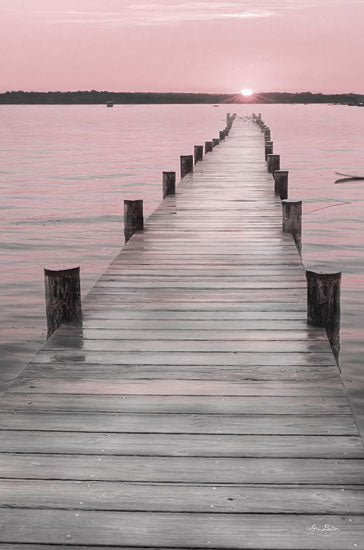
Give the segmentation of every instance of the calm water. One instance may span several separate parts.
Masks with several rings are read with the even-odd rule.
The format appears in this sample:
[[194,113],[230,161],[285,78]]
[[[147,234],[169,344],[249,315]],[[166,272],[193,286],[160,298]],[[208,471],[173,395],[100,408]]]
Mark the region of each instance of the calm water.
[[361,363],[364,349],[364,182],[336,184],[335,169],[364,171],[364,109],[339,106],[263,106],[228,105],[217,108],[202,105],[182,106],[119,106],[109,109],[102,106],[0,106],[0,175],[1,270],[0,325],[1,343],[0,380],[8,380],[17,374],[43,342],[45,333],[43,267],[81,265],[84,295],[123,245],[122,209],[125,198],[144,198],[147,216],[161,201],[161,170],[177,170],[179,155],[192,153],[193,145],[215,137],[224,125],[227,110],[247,114],[260,111],[271,128],[276,152],[281,154],[282,169],[290,170],[290,198],[304,199],[303,256],[305,264],[312,267],[325,261],[329,266],[343,268],[342,295],[342,340],[341,365],[352,402],[364,430],[364,368]]

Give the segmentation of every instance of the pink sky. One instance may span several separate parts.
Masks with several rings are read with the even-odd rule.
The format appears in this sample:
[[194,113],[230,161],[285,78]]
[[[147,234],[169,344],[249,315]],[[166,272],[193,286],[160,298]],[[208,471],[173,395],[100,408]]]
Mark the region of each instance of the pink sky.
[[1,74],[1,91],[21,89],[31,91],[94,89],[116,91],[202,91],[235,92],[247,87],[262,91],[281,91],[364,92],[363,52],[364,48],[364,0],[98,0],[0,0]]

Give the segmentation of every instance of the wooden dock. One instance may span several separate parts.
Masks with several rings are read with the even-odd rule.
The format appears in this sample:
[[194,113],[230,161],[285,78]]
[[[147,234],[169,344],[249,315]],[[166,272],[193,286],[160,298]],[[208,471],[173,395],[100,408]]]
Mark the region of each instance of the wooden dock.
[[306,325],[306,284],[303,266],[291,235],[281,232],[281,203],[273,191],[273,177],[267,172],[264,157],[264,139],[255,124],[237,119],[228,138],[205,157],[179,185],[175,196],[168,196],[146,223],[145,231],[135,234],[85,299],[83,328],[65,325],[58,329],[20,377],[0,400],[1,419],[0,490],[0,550],[72,550],[108,548],[330,550],[364,549],[364,456],[362,442],[324,330]]

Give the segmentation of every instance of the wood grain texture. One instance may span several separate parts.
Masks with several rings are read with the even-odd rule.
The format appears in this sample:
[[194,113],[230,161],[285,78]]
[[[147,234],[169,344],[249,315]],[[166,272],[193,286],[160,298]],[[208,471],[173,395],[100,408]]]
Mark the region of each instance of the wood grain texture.
[[350,436],[288,435],[234,435],[218,434],[214,435],[190,433],[186,434],[138,433],[92,432],[90,430],[82,432],[62,431],[22,431],[2,431],[0,438],[2,452],[14,452],[40,454],[46,452],[57,454],[74,454],[128,456],[159,456],[232,457],[244,457],[334,458],[362,458],[362,447],[360,437]]
[[45,509],[106,510],[135,511],[233,513],[274,513],[329,514],[339,512],[349,514],[361,514],[364,506],[364,488],[359,486],[338,487],[289,485],[285,486],[253,485],[206,485],[149,483],[141,484],[108,482],[106,491],[103,482],[90,482],[31,480],[0,480],[0,507],[16,507],[20,501],[23,507]]
[[355,423],[351,416],[322,415],[318,416],[282,415],[210,415],[196,414],[190,415],[150,414],[111,414],[105,413],[101,415],[79,413],[71,416],[66,414],[22,413],[15,414],[2,413],[2,429],[7,430],[31,430],[85,432],[133,433],[208,434],[272,435],[276,434],[287,435],[357,435],[358,431]]
[[127,395],[190,396],[261,396],[279,396],[283,397],[290,396],[339,396],[343,396],[343,388],[341,382],[328,381],[324,384],[312,382],[274,382],[248,381],[244,383],[233,383],[214,381],[159,379],[155,380],[146,380],[110,379],[106,381],[102,379],[89,379],[75,380],[51,379],[47,380],[39,379],[20,379],[14,382],[12,388],[18,392],[24,391],[28,393],[78,394],[111,395],[123,396]]
[[159,207],[130,239],[85,299],[83,326],[62,325],[0,400],[0,550],[171,549],[341,550],[364,549],[364,450],[339,371],[323,328],[307,327],[305,277],[302,263],[291,235],[281,231],[281,203],[264,160],[265,137],[254,124],[237,120],[226,138],[191,169],[191,161],[173,195],[167,194]]
[[6,542],[13,538],[14,542],[39,543],[62,543],[87,544],[130,545],[147,547],[164,545],[179,549],[182,541],[190,548],[205,548],[214,547],[244,549],[248,548],[261,549],[302,549],[309,548],[313,550],[327,549],[328,545],[334,550],[348,550],[353,548],[364,549],[363,528],[362,518],[355,516],[350,517],[338,515],[288,515],[212,514],[186,513],[186,514],[89,511],[37,510],[5,510],[3,512],[4,527],[0,532],[0,540]]
[[344,489],[346,485],[364,485],[363,459],[337,458],[280,458],[270,457],[266,458],[254,457],[243,458],[229,457],[181,457],[169,456],[165,457],[145,456],[116,456],[84,454],[69,455],[65,454],[4,453],[0,455],[0,477],[6,479],[36,479],[110,481],[151,482],[180,483],[229,484],[241,483],[254,484],[260,483],[269,484],[300,484],[341,485]]
[[181,380],[203,380],[232,382],[255,381],[276,381],[280,380],[295,381],[311,381],[315,380],[336,381],[340,380],[336,367],[330,365],[316,366],[286,366],[274,365],[264,366],[254,365],[250,366],[212,365],[205,366],[197,365],[117,365],[96,364],[84,365],[71,361],[63,364],[56,364],[48,363],[41,373],[39,369],[39,364],[34,363],[28,367],[27,371],[19,380],[26,381],[32,381],[41,375],[43,380],[51,378],[56,379],[81,380],[86,377],[90,380],[95,378],[101,380],[117,379],[144,380],[168,379]]
[[134,413],[197,414],[201,413],[210,414],[299,414],[303,415],[352,414],[347,398],[343,395],[331,397],[310,396],[278,397],[244,396],[244,400],[234,396],[169,396],[125,395],[117,396],[108,394],[98,395],[80,394],[79,395],[46,393],[39,394],[13,393],[0,399],[0,412],[18,411],[51,412],[121,412]]

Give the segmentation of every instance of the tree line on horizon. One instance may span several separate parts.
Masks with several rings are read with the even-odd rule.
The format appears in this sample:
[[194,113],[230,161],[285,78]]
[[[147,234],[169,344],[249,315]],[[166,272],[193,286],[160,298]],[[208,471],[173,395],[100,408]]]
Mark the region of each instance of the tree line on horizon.
[[63,92],[59,91],[49,92],[26,92],[21,91],[9,91],[0,94],[0,104],[103,104],[110,102],[117,104],[196,104],[243,103],[255,104],[274,103],[297,103],[301,104],[318,103],[330,103],[358,105],[364,102],[364,95],[355,93],[335,94],[327,94],[307,92],[275,92],[259,93],[248,99],[238,94],[187,93],[178,93],[172,92],[166,93],[144,92],[113,92],[92,90],[88,91],[71,91]]

